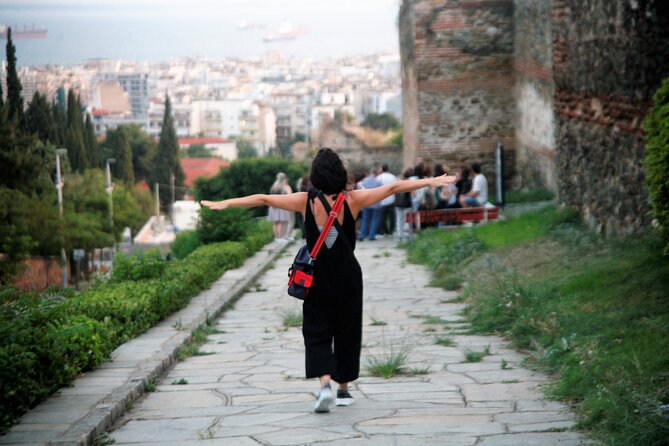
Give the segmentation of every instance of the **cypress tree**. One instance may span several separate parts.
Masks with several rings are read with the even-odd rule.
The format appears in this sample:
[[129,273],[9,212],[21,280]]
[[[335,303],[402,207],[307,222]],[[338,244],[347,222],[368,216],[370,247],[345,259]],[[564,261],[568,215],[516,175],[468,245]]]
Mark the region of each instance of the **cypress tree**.
[[109,131],[107,137],[109,145],[113,152],[115,160],[115,164],[113,166],[113,171],[114,177],[127,183],[134,184],[135,179],[134,177],[132,153],[125,128],[124,126],[120,126],[115,130]]
[[42,142],[49,142],[53,144],[57,142],[56,127],[50,106],[45,95],[35,92],[26,112],[25,119],[26,130],[30,133],[35,133]]
[[0,108],[1,110],[4,106],[4,100],[3,95],[2,84],[0,81]]
[[73,90],[69,90],[67,104],[67,120],[66,147],[68,150],[68,156],[73,170],[82,172],[89,167],[89,162],[85,144],[80,104]]
[[54,125],[55,130],[54,143],[59,146],[63,146],[66,144],[67,124],[67,119],[66,110],[62,107],[56,102],[51,103],[51,114],[53,119]]
[[161,186],[160,202],[164,205],[170,204],[171,199],[169,189],[171,174],[174,175],[176,190],[176,198],[183,196],[182,189],[185,177],[179,161],[179,149],[170,99],[167,97],[165,103],[165,108],[160,138],[157,151],[149,181],[151,188],[157,181]]
[[88,155],[89,162],[91,167],[102,167],[103,163],[101,150],[96,138],[94,127],[90,114],[86,113],[85,126],[85,142]]
[[23,100],[21,94],[22,87],[16,70],[16,51],[11,36],[11,28],[8,28],[7,35],[6,53],[7,59],[7,100],[9,108],[8,118],[11,119],[17,118],[19,123],[23,123]]

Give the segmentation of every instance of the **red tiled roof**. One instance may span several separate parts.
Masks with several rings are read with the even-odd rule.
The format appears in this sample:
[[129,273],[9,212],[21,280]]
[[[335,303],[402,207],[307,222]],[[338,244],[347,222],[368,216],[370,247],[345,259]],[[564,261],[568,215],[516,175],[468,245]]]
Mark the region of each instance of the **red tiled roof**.
[[185,174],[184,186],[188,187],[192,187],[195,179],[202,176],[210,178],[216,175],[222,167],[226,167],[230,164],[228,161],[218,158],[182,158],[180,161],[181,166]]
[[215,137],[183,137],[178,139],[178,144],[183,147],[184,146],[188,146],[198,144],[222,144],[229,143],[233,142],[225,138]]

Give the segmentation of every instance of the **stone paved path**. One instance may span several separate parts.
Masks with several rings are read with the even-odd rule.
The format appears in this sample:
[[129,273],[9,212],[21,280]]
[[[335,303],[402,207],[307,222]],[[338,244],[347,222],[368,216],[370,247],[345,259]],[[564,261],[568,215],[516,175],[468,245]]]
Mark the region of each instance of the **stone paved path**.
[[[571,431],[575,417],[561,404],[544,400],[537,387],[547,378],[521,367],[522,358],[500,338],[452,334],[464,326],[460,312],[463,304],[448,303],[456,294],[427,286],[429,274],[423,267],[407,263],[405,253],[389,241],[361,242],[356,250],[365,275],[365,309],[362,362],[392,351],[409,353],[407,369],[427,373],[383,379],[364,374],[351,388],[356,401],[353,406],[335,408],[328,414],[311,413],[318,388],[317,380],[304,380],[304,350],[300,328],[283,328],[282,320],[287,312],[300,312],[299,302],[285,292],[286,274],[294,249],[290,249],[259,281],[259,285],[246,294],[218,320],[217,326],[223,333],[211,335],[201,350],[215,354],[190,358],[173,367],[159,382],[155,392],[146,394],[116,425],[109,435],[119,445],[272,445],[384,445],[535,445],[540,446],[590,444],[581,434]],[[463,362],[467,351],[480,352],[487,348],[490,354],[477,363]],[[435,343],[436,338],[448,336],[455,344],[447,347]],[[182,378],[189,383],[184,385],[172,384]],[[449,323],[431,324],[437,317]]]

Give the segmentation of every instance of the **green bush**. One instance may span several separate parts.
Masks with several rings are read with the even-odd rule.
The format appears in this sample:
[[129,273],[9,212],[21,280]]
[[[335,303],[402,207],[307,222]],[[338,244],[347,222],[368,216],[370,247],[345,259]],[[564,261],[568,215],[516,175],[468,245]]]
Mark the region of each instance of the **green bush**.
[[653,216],[658,220],[660,230],[666,242],[664,249],[665,253],[669,255],[669,78],[666,78],[654,97],[654,105],[646,119],[644,124],[646,135],[645,157],[646,183],[650,196]]
[[182,259],[203,244],[197,231],[191,230],[187,230],[177,233],[176,238],[171,244],[171,253],[178,259]]
[[0,290],[0,432],[5,432],[18,417],[76,377],[82,371],[92,368],[106,359],[117,346],[151,328],[155,323],[187,305],[191,297],[206,288],[226,270],[240,266],[244,259],[272,240],[272,233],[267,221],[247,223],[243,241],[216,243],[199,247],[182,259],[163,260],[157,250],[135,256],[116,256],[113,280],[94,285],[76,297],[71,291],[37,293],[23,293],[10,289]]
[[238,241],[243,239],[246,235],[252,223],[251,220],[249,210],[244,208],[231,208],[223,210],[212,210],[203,207],[200,212],[200,221],[198,225],[197,233],[203,244],[227,241]]
[[114,259],[112,274],[112,280],[118,282],[127,280],[132,281],[160,277],[166,265],[166,260],[162,258],[159,249],[153,249],[143,253],[137,253],[130,255],[126,255],[122,253],[117,253]]

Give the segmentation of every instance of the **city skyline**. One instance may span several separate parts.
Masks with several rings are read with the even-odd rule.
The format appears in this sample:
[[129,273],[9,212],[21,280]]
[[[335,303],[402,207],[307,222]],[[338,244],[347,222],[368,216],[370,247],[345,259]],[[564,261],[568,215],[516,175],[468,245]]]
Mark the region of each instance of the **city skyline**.
[[350,55],[384,52],[398,52],[397,17],[400,0],[369,0],[365,2],[343,0],[335,4],[302,0],[275,2],[268,0],[196,0],[185,2],[178,0],[159,1],[155,0],[120,1],[46,0],[19,2],[15,0],[0,0],[1,21],[10,26],[47,26],[49,36],[44,39],[15,39],[19,66],[47,64],[74,65],[89,59],[102,58],[155,62],[183,57],[196,56],[214,59],[259,57],[270,51],[279,51],[288,56],[320,59]]

